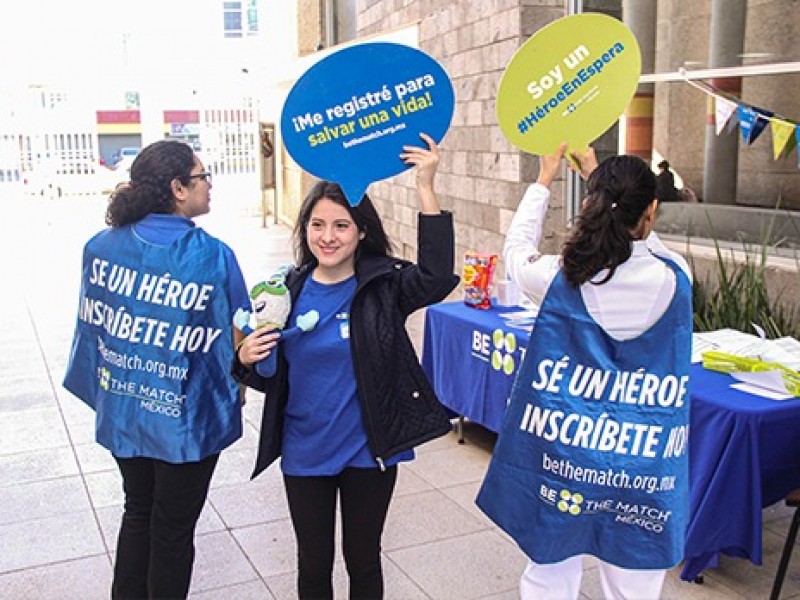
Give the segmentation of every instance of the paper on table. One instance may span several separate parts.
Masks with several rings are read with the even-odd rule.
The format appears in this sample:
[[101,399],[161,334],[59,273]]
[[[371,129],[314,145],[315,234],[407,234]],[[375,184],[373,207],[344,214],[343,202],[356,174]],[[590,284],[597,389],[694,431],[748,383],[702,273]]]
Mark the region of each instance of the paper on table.
[[538,313],[538,309],[534,310],[526,309],[521,309],[515,312],[511,312],[499,313],[498,316],[503,319],[519,319],[536,317]]
[[707,351],[714,350],[718,348],[717,344],[701,336],[704,334],[694,333],[692,339],[692,344],[691,363],[698,363],[702,361],[702,354]]
[[[734,372],[730,373],[733,378],[748,386],[748,392],[774,399],[783,399],[792,398],[793,396],[787,389],[782,375],[780,371],[775,370],[771,371],[745,372]],[[732,387],[734,387],[741,384],[733,384]],[[776,394],[780,398],[774,398]]]
[[792,337],[784,337],[767,341],[761,356],[763,360],[770,362],[777,362],[793,370],[800,370],[800,342]]
[[505,319],[505,324],[507,327],[519,329],[529,332],[531,332],[535,323],[538,312],[538,306],[534,306],[533,308],[530,308],[516,312],[498,314],[501,318]]
[[759,356],[761,351],[764,346],[764,341],[757,336],[728,328],[718,330],[705,332],[701,332],[693,334],[693,343],[711,345],[703,350],[712,349],[740,356]]
[[717,350],[738,356],[749,357],[756,357],[768,362],[777,362],[796,370],[800,369],[800,342],[792,337],[785,337],[777,339],[763,339],[758,336],[727,328],[708,332],[693,333],[692,363],[701,362],[703,352],[710,350]]
[[786,400],[792,398],[793,396],[789,394],[783,394],[776,392],[774,392],[762,387],[743,382],[731,384],[730,387],[747,393],[760,396],[768,399],[777,400]]

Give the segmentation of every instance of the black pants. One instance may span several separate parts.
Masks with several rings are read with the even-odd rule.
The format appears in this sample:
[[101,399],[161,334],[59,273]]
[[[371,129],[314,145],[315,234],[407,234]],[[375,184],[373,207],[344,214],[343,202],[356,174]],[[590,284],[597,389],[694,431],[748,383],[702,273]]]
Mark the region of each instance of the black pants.
[[362,469],[348,468],[336,476],[303,477],[283,475],[298,548],[298,595],[301,600],[333,599],[332,576],[334,556],[335,521],[337,494],[341,497],[343,552],[350,582],[350,599],[383,599],[383,579],[380,554],[382,533],[397,476],[397,466],[382,472],[378,469]]
[[125,507],[118,539],[112,591],[112,599],[168,599],[187,598],[194,559],[194,530],[207,496],[210,483],[219,455],[215,454],[195,463],[173,464],[149,458],[116,459],[123,478],[125,497]]

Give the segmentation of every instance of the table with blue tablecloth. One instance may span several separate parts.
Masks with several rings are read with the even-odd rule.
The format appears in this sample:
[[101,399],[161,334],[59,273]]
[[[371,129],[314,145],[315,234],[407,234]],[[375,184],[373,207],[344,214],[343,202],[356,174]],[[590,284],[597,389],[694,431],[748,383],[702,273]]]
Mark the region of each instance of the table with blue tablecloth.
[[460,301],[429,306],[426,312],[422,365],[444,405],[459,415],[482,425],[495,432],[500,430],[512,384],[529,339],[529,331],[520,327],[511,327],[508,319],[501,316],[522,312],[521,307],[493,307],[487,310],[471,308]]
[[690,487],[691,517],[687,534],[684,565],[681,575],[682,579],[693,580],[704,568],[716,566],[719,551],[735,557],[746,558],[759,565],[762,560],[762,509],[779,501],[800,484],[800,399],[777,401],[753,395],[730,387],[734,380],[728,375],[712,372],[695,365],[691,371],[690,458]]
[[[775,401],[730,388],[734,381],[730,376],[705,370],[699,365],[692,365],[690,386],[690,520],[687,532],[682,578],[691,582],[706,568],[715,566],[720,552],[762,564],[762,509],[782,499],[791,490],[800,486],[800,399]],[[510,319],[503,316],[522,309],[501,307],[484,310],[472,309],[459,301],[430,306],[426,313],[422,364],[443,404],[455,413],[496,432],[500,430],[512,384],[529,338],[528,331],[509,325]]]

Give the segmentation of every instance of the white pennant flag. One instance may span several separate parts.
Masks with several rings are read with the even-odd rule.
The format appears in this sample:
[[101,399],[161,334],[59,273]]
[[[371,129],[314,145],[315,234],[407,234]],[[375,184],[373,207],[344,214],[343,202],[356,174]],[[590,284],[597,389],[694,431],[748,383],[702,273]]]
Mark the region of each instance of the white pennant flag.
[[721,97],[717,96],[715,99],[715,122],[717,135],[719,135],[732,115],[737,110],[737,104]]

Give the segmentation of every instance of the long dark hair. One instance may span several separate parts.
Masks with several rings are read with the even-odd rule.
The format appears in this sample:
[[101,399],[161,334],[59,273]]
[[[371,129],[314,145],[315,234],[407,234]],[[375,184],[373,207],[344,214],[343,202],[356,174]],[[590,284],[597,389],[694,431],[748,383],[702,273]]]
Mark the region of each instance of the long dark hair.
[[577,218],[576,223],[562,250],[562,270],[568,282],[576,287],[588,281],[604,268],[609,270],[605,278],[597,283],[602,284],[610,280],[618,266],[630,258],[632,251],[632,239],[631,230],[637,226],[646,210],[655,197],[656,181],[654,173],[642,159],[634,156],[614,156],[603,161],[588,177],[588,196]]
[[140,220],[150,213],[171,214],[175,212],[176,202],[171,186],[172,180],[177,179],[184,185],[190,185],[190,176],[195,160],[193,149],[185,143],[173,140],[162,140],[149,145],[140,152],[132,163],[130,171],[130,183],[121,185],[111,194],[105,217],[106,223],[117,228]]
[[356,262],[361,255],[390,256],[393,251],[392,244],[385,232],[380,218],[368,195],[364,194],[360,203],[356,206],[351,206],[347,200],[339,184],[330,181],[320,180],[310,190],[302,203],[294,229],[295,259],[298,266],[315,262],[316,260],[308,245],[307,228],[313,209],[322,198],[326,198],[346,209],[359,231],[366,236],[359,242],[356,256]]

